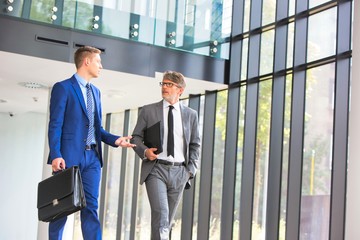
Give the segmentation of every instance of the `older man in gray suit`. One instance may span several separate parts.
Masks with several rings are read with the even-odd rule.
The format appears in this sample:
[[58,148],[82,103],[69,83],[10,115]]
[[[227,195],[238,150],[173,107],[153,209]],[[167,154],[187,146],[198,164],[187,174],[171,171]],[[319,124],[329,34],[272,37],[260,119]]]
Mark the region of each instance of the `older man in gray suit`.
[[[181,73],[170,71],[163,73],[163,79],[160,83],[163,101],[144,106],[141,110],[135,127],[132,136],[132,143],[136,144],[135,151],[142,161],[140,184],[145,183],[151,208],[151,240],[165,240],[169,238],[173,219],[184,189],[190,187],[190,179],[194,177],[199,166],[200,141],[198,123],[198,117],[196,111],[180,103],[179,99],[186,86],[184,78]],[[155,135],[149,136],[145,134],[150,128]],[[158,135],[158,142],[155,136]]]

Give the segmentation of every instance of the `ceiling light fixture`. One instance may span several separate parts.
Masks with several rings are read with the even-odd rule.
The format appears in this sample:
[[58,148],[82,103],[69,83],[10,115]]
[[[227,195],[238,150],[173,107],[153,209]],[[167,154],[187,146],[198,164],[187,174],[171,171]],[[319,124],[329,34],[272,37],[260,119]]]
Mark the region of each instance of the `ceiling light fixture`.
[[20,82],[19,85],[25,87],[25,88],[36,89],[47,88],[47,87],[41,84],[33,82]]
[[3,99],[0,99],[0,103],[6,103],[7,101]]

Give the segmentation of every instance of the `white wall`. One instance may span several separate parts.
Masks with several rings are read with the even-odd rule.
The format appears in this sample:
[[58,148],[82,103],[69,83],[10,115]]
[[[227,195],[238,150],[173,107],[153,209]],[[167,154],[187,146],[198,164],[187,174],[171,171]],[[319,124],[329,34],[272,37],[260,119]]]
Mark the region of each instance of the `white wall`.
[[10,118],[9,114],[0,113],[0,193],[1,199],[0,210],[1,214],[0,221],[0,239],[7,239],[28,240],[37,239],[38,226],[37,205],[37,184],[42,179],[44,164],[44,154],[46,134],[47,117],[45,114],[27,113],[16,115]]
[[359,1],[354,1],[354,15],[353,38],[353,52],[351,94],[351,105],[349,127],[349,150],[348,173],[347,182],[346,225],[345,240],[358,240],[360,235],[359,219],[360,217],[360,144],[360,93],[359,95],[360,87],[360,6]]

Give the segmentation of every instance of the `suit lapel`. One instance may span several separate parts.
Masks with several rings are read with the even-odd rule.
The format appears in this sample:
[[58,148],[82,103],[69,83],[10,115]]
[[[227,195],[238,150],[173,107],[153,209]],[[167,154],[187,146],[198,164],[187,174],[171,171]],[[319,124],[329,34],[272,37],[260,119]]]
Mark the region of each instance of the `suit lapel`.
[[163,143],[164,133],[163,115],[163,101],[161,101],[157,103],[155,111],[156,111],[155,115],[156,114],[155,118],[158,119],[154,122],[157,123],[155,122],[160,122],[160,129],[161,143]]
[[71,83],[74,90],[79,101],[81,106],[84,113],[84,114],[88,115],[87,114],[84,98],[79,85],[77,82],[76,78],[73,76],[71,79]]

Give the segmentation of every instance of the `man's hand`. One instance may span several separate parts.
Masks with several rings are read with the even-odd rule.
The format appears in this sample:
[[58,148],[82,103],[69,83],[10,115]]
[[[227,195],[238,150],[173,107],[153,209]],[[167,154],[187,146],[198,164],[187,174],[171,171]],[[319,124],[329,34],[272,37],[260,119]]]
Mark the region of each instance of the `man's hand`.
[[118,138],[115,142],[115,145],[123,147],[134,147],[137,145],[133,144],[132,144],[128,141],[133,137],[131,136],[126,136]]
[[55,172],[65,169],[66,165],[65,164],[65,160],[62,158],[56,158],[52,160],[52,171]]
[[158,155],[157,155],[153,152],[157,151],[157,148],[149,148],[145,150],[145,156],[148,160],[152,161],[158,158]]

